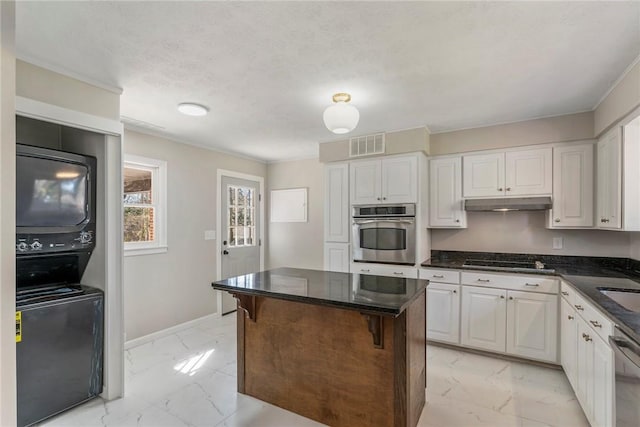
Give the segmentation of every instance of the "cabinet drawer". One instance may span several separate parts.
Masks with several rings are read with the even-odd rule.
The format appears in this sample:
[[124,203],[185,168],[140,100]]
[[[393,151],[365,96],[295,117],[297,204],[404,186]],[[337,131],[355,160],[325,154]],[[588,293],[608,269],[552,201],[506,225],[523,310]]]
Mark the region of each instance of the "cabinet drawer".
[[574,288],[565,282],[561,280],[560,291],[561,295],[571,306],[573,308],[575,301],[575,296],[576,292]]
[[606,342],[608,342],[608,337],[613,334],[613,330],[614,326],[611,320],[597,309],[583,297],[576,293],[574,296],[574,302],[573,306],[576,310],[576,311],[597,334]]
[[399,266],[376,264],[356,263],[352,263],[351,268],[351,272],[355,274],[364,274],[386,276],[393,277],[418,278],[418,269],[414,267],[404,266]]
[[427,269],[421,268],[419,271],[419,278],[429,280],[433,282],[452,283],[456,284],[460,283],[460,272],[455,270],[435,269]]
[[512,290],[536,292],[557,294],[559,290],[559,279],[540,276],[508,275],[483,273],[477,272],[461,272],[461,283],[468,285],[507,289]]

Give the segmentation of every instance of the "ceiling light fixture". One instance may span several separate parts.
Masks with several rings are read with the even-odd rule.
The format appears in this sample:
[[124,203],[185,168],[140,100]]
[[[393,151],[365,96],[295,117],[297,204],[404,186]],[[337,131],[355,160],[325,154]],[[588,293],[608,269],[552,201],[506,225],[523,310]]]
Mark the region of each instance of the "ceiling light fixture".
[[355,106],[347,104],[351,99],[350,93],[337,93],[333,95],[333,104],[326,108],[323,114],[324,125],[332,132],[336,134],[344,134],[352,131],[357,126],[359,119],[359,112]]
[[186,115],[193,116],[204,116],[209,112],[208,108],[202,105],[194,103],[179,103],[177,109],[182,113]]

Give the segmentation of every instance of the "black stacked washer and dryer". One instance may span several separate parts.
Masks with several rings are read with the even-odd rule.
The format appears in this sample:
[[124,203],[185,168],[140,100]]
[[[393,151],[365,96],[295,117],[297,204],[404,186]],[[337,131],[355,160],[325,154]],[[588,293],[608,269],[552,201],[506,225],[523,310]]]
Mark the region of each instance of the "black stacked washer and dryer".
[[16,334],[18,425],[26,427],[97,396],[102,392],[104,309],[104,299],[102,290],[82,285],[81,280],[95,246],[96,234],[96,175],[97,162],[95,157],[35,146],[17,144],[16,157]]

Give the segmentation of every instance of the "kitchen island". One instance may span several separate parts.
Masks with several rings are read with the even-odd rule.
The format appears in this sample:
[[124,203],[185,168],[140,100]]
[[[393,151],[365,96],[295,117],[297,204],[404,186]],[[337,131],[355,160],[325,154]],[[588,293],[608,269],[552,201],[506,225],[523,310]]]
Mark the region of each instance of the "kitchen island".
[[375,276],[289,268],[280,268],[218,281],[212,284],[214,289],[230,292],[238,301],[237,329],[238,391],[331,426],[416,426],[425,403],[426,369],[426,328],[425,317],[427,280]]

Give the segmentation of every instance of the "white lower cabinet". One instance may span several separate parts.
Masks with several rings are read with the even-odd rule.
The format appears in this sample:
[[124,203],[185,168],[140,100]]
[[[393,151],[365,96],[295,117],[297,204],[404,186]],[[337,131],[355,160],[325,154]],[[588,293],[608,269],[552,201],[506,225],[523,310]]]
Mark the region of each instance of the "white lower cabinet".
[[506,320],[506,290],[480,287],[464,286],[462,290],[462,308],[461,343],[466,346],[500,352],[505,352],[506,336],[505,332]]
[[514,355],[553,362],[557,362],[557,308],[558,299],[557,295],[528,292],[507,291],[507,329],[506,352]]
[[460,342],[459,332],[460,306],[460,285],[431,282],[427,288],[427,338],[444,342],[456,344]]
[[504,353],[527,358],[557,363],[557,295],[471,286],[462,286],[461,323],[461,344],[470,347]]
[[591,425],[595,427],[611,427],[615,424],[613,411],[614,399],[614,376],[613,353],[607,342],[600,335],[599,328],[605,329],[613,326],[609,321],[595,323],[600,325],[597,332],[588,319],[596,309],[581,299],[577,305],[581,310],[577,310],[563,297],[561,304],[561,335],[562,365],[573,388],[584,412]]
[[578,334],[577,329],[578,322],[573,308],[569,302],[563,298],[561,300],[560,319],[561,341],[561,364],[565,372],[570,383],[574,389],[577,389],[577,350],[578,342],[577,338]]
[[339,272],[349,272],[350,258],[350,245],[347,243],[333,243],[325,242],[324,247],[324,270]]

